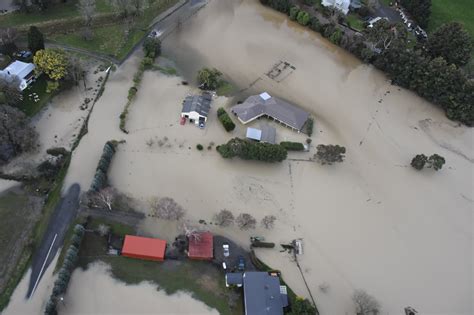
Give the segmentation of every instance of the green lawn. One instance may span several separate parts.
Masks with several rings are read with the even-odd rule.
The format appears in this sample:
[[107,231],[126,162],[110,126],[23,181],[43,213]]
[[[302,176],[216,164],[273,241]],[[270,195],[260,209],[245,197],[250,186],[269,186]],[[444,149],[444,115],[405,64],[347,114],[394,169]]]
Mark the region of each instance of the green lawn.
[[[45,75],[41,75],[36,81],[23,91],[23,100],[18,107],[21,110],[28,116],[31,117],[40,111],[47,103],[53,95],[46,93],[46,88],[47,84]],[[33,93],[37,94],[40,100],[36,102],[34,100]]]
[[[78,0],[72,0],[62,3],[52,6],[43,12],[36,12],[26,13],[16,12],[0,16],[0,27],[13,26],[18,27],[25,24],[40,23],[42,22],[75,17],[80,15],[77,8]],[[112,12],[112,9],[107,0],[97,0],[96,5],[96,11],[99,13],[105,13]]]
[[226,81],[224,81],[224,83],[223,81],[217,90],[216,89],[216,94],[219,96],[232,96],[230,95],[234,92],[234,88],[233,85]]
[[[107,244],[106,238],[89,232],[84,237],[79,254],[79,265],[85,269],[89,263],[99,260],[111,265],[111,272],[113,277],[128,284],[137,284],[143,281],[149,281],[155,283],[168,294],[172,294],[180,290],[189,292],[193,297],[218,310],[220,314],[229,315],[243,314],[243,304],[241,294],[237,299],[235,308],[231,309],[228,304],[228,295],[233,292],[225,287],[224,274],[210,262],[192,261],[178,261],[168,260],[164,262],[147,261],[119,256],[105,256]],[[103,219],[94,219],[88,224],[87,229],[94,229],[101,223],[109,225],[116,234],[123,234],[133,232],[133,228],[120,224],[108,222]]]
[[457,21],[463,23],[466,29],[470,33],[472,38],[474,38],[474,4],[473,0],[455,0],[451,1],[441,0],[432,0],[432,12],[428,29],[431,32],[444,23],[452,21]]
[[347,16],[347,23],[353,28],[357,30],[362,31],[366,28],[364,28],[364,23],[357,14],[350,14],[348,15]]
[[60,34],[49,37],[57,42],[113,56],[119,59],[124,58],[137,42],[139,42],[148,31],[148,26],[154,18],[177,2],[177,0],[155,0],[145,12],[142,16],[136,18],[128,35],[125,35],[125,28],[124,24],[120,24],[98,27],[94,28],[94,35],[92,40],[88,41],[84,40],[79,32],[64,34]]

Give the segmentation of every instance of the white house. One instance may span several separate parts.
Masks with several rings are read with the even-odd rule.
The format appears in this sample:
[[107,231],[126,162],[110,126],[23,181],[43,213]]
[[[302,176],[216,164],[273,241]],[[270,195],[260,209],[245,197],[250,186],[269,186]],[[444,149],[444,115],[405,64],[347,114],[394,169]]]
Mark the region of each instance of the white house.
[[323,6],[328,7],[333,7],[346,14],[349,12],[349,8],[351,7],[356,8],[360,8],[361,6],[360,0],[322,0],[321,2]]
[[20,90],[24,90],[28,85],[32,83],[35,78],[35,72],[34,74],[35,65],[32,63],[27,63],[19,61],[15,61],[7,66],[4,70],[0,70],[0,78],[4,79],[8,81],[13,81],[16,76],[20,79],[20,83],[18,87]]
[[196,124],[207,121],[208,114],[210,109],[210,105],[212,97],[206,93],[201,96],[188,96],[183,102],[183,107],[182,111],[181,116],[188,119]]

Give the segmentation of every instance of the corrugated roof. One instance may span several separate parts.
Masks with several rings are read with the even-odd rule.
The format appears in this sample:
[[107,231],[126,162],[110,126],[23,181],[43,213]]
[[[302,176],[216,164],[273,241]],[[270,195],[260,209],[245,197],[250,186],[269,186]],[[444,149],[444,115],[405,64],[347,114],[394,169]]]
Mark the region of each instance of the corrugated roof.
[[284,315],[283,309],[284,305],[280,290],[280,283],[279,278],[275,276],[271,276],[266,272],[245,272],[243,278],[244,293],[245,313],[249,315],[257,314],[262,315]]
[[246,136],[247,138],[259,141],[261,140],[262,132],[261,130],[254,128],[249,128],[251,127],[247,128]]
[[188,256],[192,259],[207,260],[211,260],[213,257],[213,237],[212,233],[208,232],[199,232],[189,238]]
[[261,126],[262,130],[261,141],[264,142],[268,143],[275,144],[276,136],[276,129],[273,127],[266,125]]
[[284,123],[289,126],[298,130],[301,130],[304,124],[309,117],[309,113],[287,102],[275,97],[271,97],[265,100],[259,95],[254,95],[247,98],[243,103],[235,105],[230,110],[235,113],[244,124],[257,118],[263,115],[266,115]]
[[24,79],[30,73],[35,69],[35,65],[31,63],[27,63],[19,61],[14,61],[14,62],[7,66],[3,71],[5,73],[12,75],[18,76],[20,79]]
[[189,113],[194,111],[198,113],[198,114],[202,116],[207,117],[210,109],[211,100],[210,96],[206,94],[201,96],[199,95],[191,96],[187,96],[183,102],[183,106],[182,113]]
[[126,235],[125,237],[124,244],[122,250],[122,255],[128,257],[143,259],[148,260],[155,260],[160,261],[164,260],[165,251],[166,247],[166,241],[160,239]]

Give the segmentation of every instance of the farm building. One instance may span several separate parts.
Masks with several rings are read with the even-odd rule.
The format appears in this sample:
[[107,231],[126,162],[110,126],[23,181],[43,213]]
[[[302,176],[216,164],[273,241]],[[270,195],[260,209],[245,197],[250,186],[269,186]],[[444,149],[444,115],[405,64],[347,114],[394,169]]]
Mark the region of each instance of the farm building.
[[196,233],[189,237],[188,255],[190,259],[201,260],[212,260],[214,255],[213,254],[213,237],[212,233],[208,232],[200,232]]
[[276,129],[270,126],[263,126],[259,129],[253,128],[247,128],[246,137],[253,140],[266,143],[275,144],[276,133]]
[[190,122],[195,122],[193,123],[198,124],[201,122],[206,122],[210,108],[212,98],[210,94],[206,93],[202,95],[198,95],[190,96],[186,97],[183,102],[183,106],[181,116],[185,118],[190,120]]
[[166,241],[159,239],[143,237],[128,235],[126,235],[122,249],[122,256],[147,260],[160,261],[164,260],[166,245]]
[[16,76],[19,80],[19,84],[18,88],[23,91],[27,86],[32,83],[35,78],[35,65],[32,63],[27,63],[17,60],[8,65],[4,70],[0,70],[0,78],[4,79],[7,81],[13,81]]
[[309,113],[300,108],[278,98],[272,96],[265,92],[258,95],[254,95],[247,98],[243,103],[235,105],[231,108],[231,112],[238,117],[242,124],[246,124],[261,117],[266,117],[293,129],[300,132],[309,117]]
[[239,287],[243,286],[244,294],[245,315],[259,314],[278,315],[283,315],[284,313],[283,308],[288,306],[287,286],[280,285],[279,275],[266,272],[245,272],[243,273],[226,273],[226,286],[228,287],[232,285]]

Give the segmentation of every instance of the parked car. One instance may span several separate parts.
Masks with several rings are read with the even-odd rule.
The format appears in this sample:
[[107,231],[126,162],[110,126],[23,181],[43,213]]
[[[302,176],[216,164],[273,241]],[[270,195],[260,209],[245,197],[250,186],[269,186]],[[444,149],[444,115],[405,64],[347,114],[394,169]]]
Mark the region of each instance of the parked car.
[[227,270],[227,266],[225,262],[222,262],[222,264],[223,270]]
[[241,271],[245,271],[245,260],[243,256],[239,256],[238,259],[238,270]]
[[199,127],[200,129],[204,129],[205,125],[206,124],[202,121],[199,122]]
[[223,249],[223,253],[224,257],[229,257],[230,254],[229,245],[228,243],[225,243],[222,245]]

